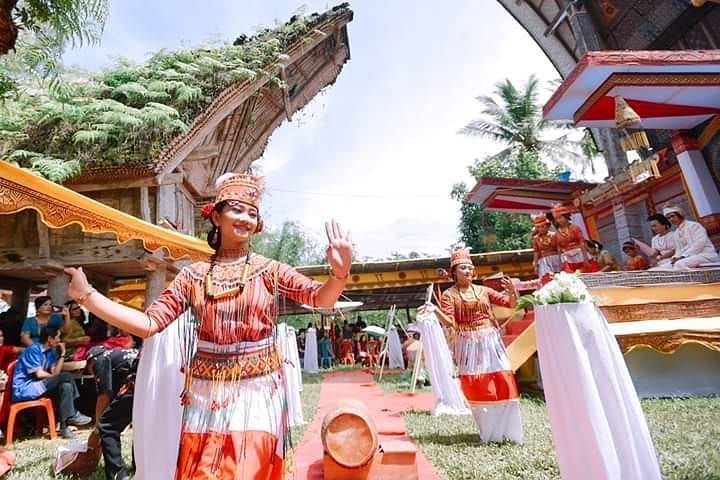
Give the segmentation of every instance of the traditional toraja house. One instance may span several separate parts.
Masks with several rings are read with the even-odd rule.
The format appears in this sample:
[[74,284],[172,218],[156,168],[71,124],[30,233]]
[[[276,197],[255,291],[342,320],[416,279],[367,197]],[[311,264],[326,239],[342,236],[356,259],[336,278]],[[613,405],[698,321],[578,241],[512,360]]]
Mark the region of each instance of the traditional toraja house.
[[690,217],[703,223],[715,240],[720,244],[720,164],[717,159],[720,146],[720,50],[712,51],[683,51],[591,52],[585,55],[546,105],[544,111],[546,119],[571,119],[579,126],[613,128],[630,116],[637,122],[636,134],[650,136],[646,145],[654,150],[621,170],[603,186],[587,191],[581,198],[581,208],[592,235],[606,243],[628,240],[631,236],[648,240],[651,235],[645,225],[644,218],[668,205],[682,206]]
[[[652,1],[638,0],[606,0],[595,2],[578,2],[567,0],[548,2],[540,0],[498,0],[503,6],[528,32],[548,57],[563,78],[568,78],[578,62],[587,52],[614,51],[616,60],[626,55],[626,64],[655,62],[655,73],[672,76],[678,67],[678,57],[692,59],[698,57],[691,51],[705,51],[701,54],[707,62],[715,53],[711,50],[720,48],[720,5],[715,2],[663,0]],[[613,129],[588,124],[607,164],[609,173],[615,180],[615,185],[620,188],[628,161],[619,141],[620,133]],[[718,136],[711,133],[717,131],[718,121],[702,137],[698,125],[685,135],[690,147],[683,149],[693,153],[698,145],[687,134],[706,143],[701,149],[717,185],[720,175],[718,163],[710,160],[717,152]],[[640,211],[620,209],[611,216],[625,237],[641,231]],[[671,164],[676,153],[671,141],[673,134],[667,130],[647,131],[651,145],[657,153],[668,147],[669,158],[665,161]],[[689,206],[688,211],[694,213],[688,195],[674,186],[666,184],[657,186],[659,201],[683,201]],[[650,102],[671,103],[686,107],[699,105],[682,101],[663,102],[662,97],[637,98]],[[631,58],[638,51],[666,51],[665,54],[658,52],[655,57]],[[609,197],[614,194],[615,186],[611,182],[604,189]],[[608,229],[607,220],[597,225],[598,230]],[[675,77],[690,80],[687,68],[685,74]],[[695,68],[694,72],[698,74],[704,70]],[[637,73],[632,68],[624,73]],[[678,150],[683,150],[678,141],[676,143]],[[588,59],[598,60],[591,54]],[[713,107],[704,103],[701,107]],[[695,67],[701,63],[695,60]]]
[[[589,127],[604,156],[611,177],[596,187],[571,191],[565,200],[576,208],[576,220],[591,238],[598,239],[620,258],[620,244],[632,237],[649,240],[651,233],[644,218],[670,204],[683,207],[691,218],[702,222],[718,244],[720,203],[718,149],[720,145],[720,108],[717,49],[720,45],[720,6],[715,2],[616,0],[593,2],[522,0],[498,0],[528,31],[565,80],[543,110],[548,120],[573,120],[577,125]],[[710,269],[699,272],[667,273],[635,272],[587,275],[585,279],[598,297],[624,352],[638,390],[643,395],[717,394],[720,359],[720,271]],[[532,185],[517,185],[509,192],[502,187],[503,180],[481,179],[470,197],[490,210],[525,212]],[[634,163],[629,160],[626,150],[638,150]],[[548,200],[555,200],[556,193],[548,192]]]
[[[0,130],[0,158],[29,169],[141,221],[191,235],[201,234],[195,225],[201,203],[214,195],[213,182],[223,172],[245,170],[261,155],[274,129],[308,103],[320,90],[332,84],[349,58],[348,24],[353,18],[345,3],[323,13],[295,17],[277,28],[264,30],[252,37],[240,36],[233,45],[155,54],[144,66],[123,65],[92,78],[70,84],[65,90],[72,95],[39,94],[22,96],[14,106],[17,116],[5,119]],[[31,287],[46,285],[56,303],[66,300],[67,276],[60,274],[63,265],[84,265],[94,284],[105,291],[121,280],[149,277],[147,296],[153,299],[169,275],[178,269],[176,252],[166,256],[140,240],[155,229],[125,226],[121,215],[106,222],[97,220],[93,208],[72,209],[77,197],[52,191],[46,184],[23,181],[21,173],[4,164],[0,196],[3,206],[0,219],[0,288],[13,291],[13,306],[24,313]],[[196,250],[204,248],[186,239]]]

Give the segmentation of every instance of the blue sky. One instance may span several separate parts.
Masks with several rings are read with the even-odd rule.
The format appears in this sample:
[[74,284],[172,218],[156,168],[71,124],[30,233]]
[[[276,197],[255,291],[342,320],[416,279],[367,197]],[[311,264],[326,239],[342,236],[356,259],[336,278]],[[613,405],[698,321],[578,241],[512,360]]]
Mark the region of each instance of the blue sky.
[[[522,83],[531,73],[546,81],[558,77],[554,68],[527,34],[497,2],[490,0],[457,0],[450,2],[419,0],[357,0],[350,3],[356,17],[349,25],[351,58],[334,85],[320,94],[299,114],[276,130],[263,157],[257,162],[268,179],[263,211],[270,226],[288,219],[299,221],[310,235],[323,242],[323,220],[334,217],[351,230],[360,257],[383,257],[395,252],[441,254],[457,239],[458,206],[448,195],[457,180],[473,184],[466,167],[476,158],[498,151],[501,146],[455,133],[479,113],[478,95],[490,93],[495,83],[506,78]],[[184,0],[111,0],[110,15],[101,45],[67,52],[65,62],[93,71],[109,66],[119,56],[142,62],[154,50],[195,46],[203,42],[234,39],[239,33],[251,33],[258,27],[285,21],[299,10],[314,12],[335,4],[316,1],[204,0],[201,4]],[[550,89],[543,87],[543,100],[549,96]]]

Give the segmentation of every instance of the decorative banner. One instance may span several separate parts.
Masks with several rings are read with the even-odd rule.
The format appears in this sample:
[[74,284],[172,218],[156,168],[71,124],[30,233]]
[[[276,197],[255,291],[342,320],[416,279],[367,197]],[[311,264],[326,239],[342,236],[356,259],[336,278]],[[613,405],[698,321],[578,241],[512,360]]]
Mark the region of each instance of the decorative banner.
[[212,252],[208,245],[199,239],[150,224],[133,216],[117,210],[6,162],[0,160],[0,214],[12,214],[27,209],[35,210],[46,225],[52,228],[61,228],[74,224],[80,225],[84,232],[95,233],[110,233],[115,234],[119,243],[123,243],[133,239],[141,240],[147,250],[152,252],[165,248],[172,260],[188,256],[193,260],[206,259]]

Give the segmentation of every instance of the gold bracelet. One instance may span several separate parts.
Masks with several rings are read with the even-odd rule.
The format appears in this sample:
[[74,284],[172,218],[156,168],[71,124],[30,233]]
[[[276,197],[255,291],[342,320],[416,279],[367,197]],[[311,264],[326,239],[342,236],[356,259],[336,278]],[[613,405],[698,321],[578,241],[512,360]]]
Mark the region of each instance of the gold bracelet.
[[90,289],[83,295],[77,299],[76,298],[76,303],[81,304],[90,297],[91,294],[96,292],[98,290],[94,289],[96,288],[90,287]]
[[347,280],[348,277],[350,272],[348,271],[344,277],[340,277],[336,275],[334,271],[331,268],[329,271],[329,276],[336,279],[340,281],[344,281]]

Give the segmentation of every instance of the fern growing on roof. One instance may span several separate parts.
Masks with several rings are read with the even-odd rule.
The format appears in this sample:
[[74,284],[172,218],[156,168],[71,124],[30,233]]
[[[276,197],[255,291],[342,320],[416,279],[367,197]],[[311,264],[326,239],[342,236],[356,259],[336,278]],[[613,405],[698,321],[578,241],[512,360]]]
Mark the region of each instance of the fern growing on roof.
[[[81,173],[82,168],[150,163],[174,137],[186,131],[193,119],[205,109],[219,93],[237,82],[252,81],[260,75],[268,75],[267,69],[278,61],[288,47],[301,40],[323,22],[347,12],[347,3],[320,14],[296,15],[288,22],[271,29],[263,29],[251,38],[240,36],[234,43],[174,51],[160,50],[141,66],[122,59],[114,68],[77,79],[54,82],[50,85],[27,85],[14,96],[0,103],[0,158],[30,169],[54,181],[63,182]],[[270,85],[282,85],[280,78],[271,77]]]

